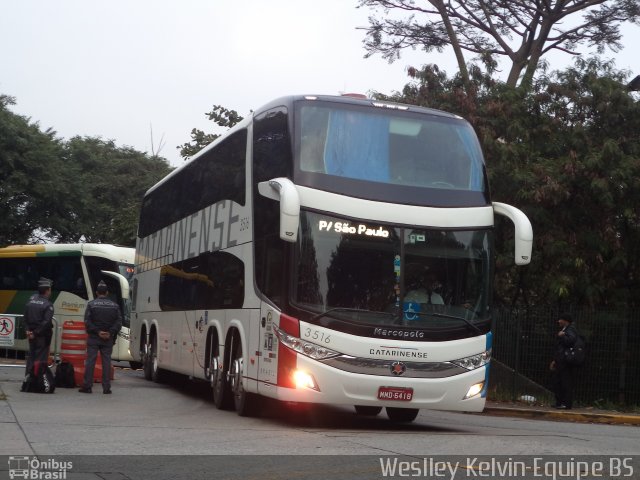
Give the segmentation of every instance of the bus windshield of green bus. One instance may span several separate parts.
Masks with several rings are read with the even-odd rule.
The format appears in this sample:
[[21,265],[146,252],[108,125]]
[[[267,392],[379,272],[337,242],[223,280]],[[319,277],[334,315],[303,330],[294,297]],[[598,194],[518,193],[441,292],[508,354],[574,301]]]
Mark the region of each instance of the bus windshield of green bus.
[[[0,257],[0,290],[5,290],[23,292],[27,295],[34,293],[37,289],[39,277],[44,277],[53,281],[53,292],[65,291],[84,299],[88,298],[87,290],[81,265],[80,253],[72,253],[66,255],[44,254],[26,257]],[[27,299],[20,296],[20,301]]]
[[441,328],[464,327],[465,322],[475,323],[489,318],[492,234],[491,230],[447,230],[400,228],[363,222],[354,223],[344,219],[306,211],[301,213],[301,234],[297,242],[294,278],[292,285],[292,303],[318,317],[324,312],[327,316],[349,322],[376,325],[403,325],[409,327],[437,329]]
[[304,172],[324,174],[346,178],[409,186],[480,192],[484,190],[483,158],[477,138],[472,128],[466,121],[455,117],[414,113],[391,109],[339,105],[308,102],[300,105],[297,123],[298,140],[297,145],[300,170]]

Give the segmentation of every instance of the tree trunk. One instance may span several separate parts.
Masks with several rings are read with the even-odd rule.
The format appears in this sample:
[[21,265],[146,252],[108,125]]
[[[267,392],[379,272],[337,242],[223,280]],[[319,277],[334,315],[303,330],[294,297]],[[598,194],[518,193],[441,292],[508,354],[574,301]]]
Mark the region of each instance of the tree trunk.
[[455,30],[452,25],[444,4],[442,0],[429,0],[432,5],[437,8],[443,21],[453,49],[466,93],[470,94],[471,90],[470,79],[463,52],[461,47]]

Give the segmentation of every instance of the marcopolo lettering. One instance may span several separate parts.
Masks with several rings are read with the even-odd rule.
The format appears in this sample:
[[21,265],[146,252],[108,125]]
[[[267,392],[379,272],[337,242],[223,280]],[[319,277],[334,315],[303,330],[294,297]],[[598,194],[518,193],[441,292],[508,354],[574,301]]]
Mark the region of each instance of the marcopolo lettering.
[[425,335],[423,331],[393,329],[378,328],[380,327],[374,329],[374,335],[387,338],[420,339],[424,338]]

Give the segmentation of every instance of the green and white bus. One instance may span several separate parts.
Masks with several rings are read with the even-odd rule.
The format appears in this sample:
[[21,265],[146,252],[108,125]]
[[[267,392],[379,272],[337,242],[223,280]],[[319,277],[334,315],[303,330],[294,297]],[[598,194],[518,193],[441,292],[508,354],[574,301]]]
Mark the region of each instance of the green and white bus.
[[83,322],[87,302],[94,298],[97,285],[100,280],[106,281],[111,296],[120,305],[123,315],[123,325],[113,350],[113,360],[118,361],[132,362],[134,367],[138,366],[133,360],[129,350],[129,281],[133,275],[135,249],[111,245],[110,244],[55,244],[17,245],[0,248],[0,319],[4,318],[7,325],[12,325],[12,338],[0,343],[0,354],[12,358],[23,356],[28,347],[22,316],[26,302],[37,290],[37,283],[40,276],[53,280],[51,300],[54,304],[55,332],[50,351],[55,355],[60,353],[62,331],[65,322]]
[[144,197],[137,238],[131,330],[133,360],[143,362],[146,378],[158,380],[165,369],[209,381],[217,407],[234,407],[241,416],[254,412],[261,395],[288,402],[353,405],[360,414],[376,414],[384,408],[392,421],[412,421],[421,409],[481,411],[485,404],[492,344],[491,307],[494,267],[494,215],[506,215],[515,224],[515,263],[529,264],[533,237],[530,221],[519,209],[491,200],[482,152],[472,126],[458,116],[436,110],[357,98],[312,95],[284,97],[260,108],[150,189]]

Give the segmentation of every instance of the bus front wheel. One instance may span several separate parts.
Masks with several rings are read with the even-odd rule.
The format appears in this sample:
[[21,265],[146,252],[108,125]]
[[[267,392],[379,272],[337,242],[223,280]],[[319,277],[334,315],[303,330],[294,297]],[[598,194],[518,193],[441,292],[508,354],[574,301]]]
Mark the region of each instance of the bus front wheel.
[[399,408],[391,407],[386,407],[386,411],[387,415],[391,421],[395,422],[399,422],[408,423],[414,421],[418,414],[420,409]]

